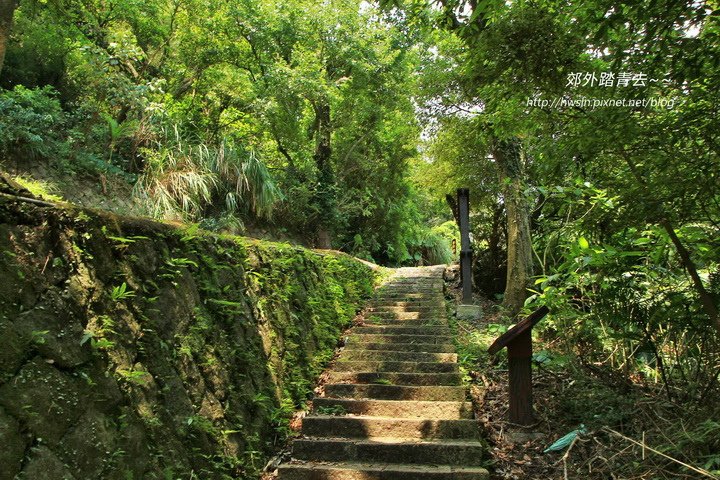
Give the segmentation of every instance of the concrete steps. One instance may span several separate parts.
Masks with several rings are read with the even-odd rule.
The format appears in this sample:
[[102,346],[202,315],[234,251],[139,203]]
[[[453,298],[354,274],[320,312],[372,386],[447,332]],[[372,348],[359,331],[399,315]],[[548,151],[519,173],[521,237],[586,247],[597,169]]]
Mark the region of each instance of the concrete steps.
[[393,319],[398,320],[409,320],[418,319],[426,317],[437,317],[443,314],[440,312],[428,312],[406,311],[399,312],[387,311],[372,311],[368,313],[369,318]]
[[338,383],[338,384],[325,384],[325,391],[326,395],[336,398],[369,399],[396,400],[452,401],[466,401],[466,389],[462,386],[416,386],[402,385]]
[[417,282],[413,280],[412,282],[393,282],[385,284],[376,291],[376,296],[380,297],[384,295],[388,295],[397,298],[398,295],[403,296],[407,294],[418,293],[423,294],[424,297],[432,298],[433,297],[440,298],[444,296],[442,292],[443,286],[443,282]]
[[343,360],[355,361],[360,360],[371,360],[425,362],[457,362],[457,354],[453,353],[437,353],[415,352],[409,352],[390,350],[354,350],[350,349],[343,352],[339,358]]
[[419,299],[416,301],[409,301],[386,299],[378,299],[371,303],[368,308],[370,310],[392,310],[399,309],[408,311],[419,310],[438,310],[436,309],[445,310],[445,305],[441,300],[425,299]]
[[399,335],[377,334],[364,334],[356,333],[349,336],[347,340],[348,345],[358,342],[366,342],[392,344],[453,344],[454,340],[452,336],[422,335]]
[[366,306],[365,310],[368,314],[372,314],[375,312],[413,312],[430,313],[437,312],[443,315],[446,315],[446,309],[443,298],[439,302],[433,301],[423,300],[422,303],[411,304],[398,302],[391,300],[376,300],[375,303]]
[[420,480],[487,480],[488,472],[484,468],[440,466],[367,463],[336,462],[331,464],[313,463],[297,463],[287,464],[280,467],[282,480]]
[[390,350],[404,352],[423,352],[446,353],[454,352],[455,348],[453,344],[439,343],[430,343],[426,344],[416,343],[388,343],[366,342],[355,342],[346,344],[346,351],[353,350],[359,350],[363,349],[368,350]]
[[340,461],[386,463],[393,463],[399,461],[410,464],[451,465],[475,465],[482,458],[484,447],[479,441],[449,440],[442,440],[426,441],[402,438],[384,438],[380,440],[337,438],[298,438],[293,443],[293,457],[301,460],[324,461]]
[[402,401],[346,399],[323,397],[313,400],[313,412],[316,413],[328,410],[341,412],[350,415],[408,418],[441,419],[473,419],[472,403],[463,401]]
[[443,299],[444,297],[439,291],[431,290],[428,292],[414,292],[410,291],[402,292],[398,289],[392,290],[387,287],[383,287],[377,291],[371,301],[383,301],[387,300],[392,301],[410,301],[433,300],[438,301]]
[[383,372],[414,373],[455,373],[459,371],[459,367],[456,363],[442,362],[444,363],[432,362],[416,362],[376,360],[358,360],[354,361],[340,360],[334,364],[334,371],[341,372],[345,372],[349,371],[354,372],[362,371]]
[[412,439],[468,439],[479,438],[479,432],[477,422],[472,419],[445,420],[441,419],[405,418],[366,416],[345,417],[327,416],[312,416],[304,419],[302,433],[310,437],[370,438],[379,437],[388,437]]
[[442,267],[399,269],[393,278],[378,291],[366,313],[363,323],[353,328],[340,355],[327,375],[323,396],[314,399],[312,413],[303,419],[302,437],[294,441],[291,461],[280,466],[278,480],[487,480],[488,471],[481,467],[484,448],[457,362],[452,332],[447,324],[443,294]]
[[449,327],[441,325],[435,326],[418,325],[412,326],[398,326],[394,324],[392,325],[383,325],[361,326],[355,328],[353,332],[360,334],[373,334],[396,335],[429,335],[450,336],[452,333]]
[[444,306],[391,306],[388,305],[384,306],[375,306],[367,308],[366,310],[370,315],[378,313],[386,314],[409,313],[413,313],[425,315],[429,314],[440,313],[440,314],[444,313]]
[[415,319],[395,319],[384,317],[368,317],[363,320],[363,325],[370,327],[376,326],[411,327],[438,327],[447,326],[446,320],[436,317],[427,317]]
[[328,381],[334,384],[339,383],[378,384],[380,383],[394,385],[419,386],[453,386],[460,385],[462,381],[462,376],[458,373],[415,373],[393,372],[360,372],[354,371],[338,372],[336,371],[329,374]]

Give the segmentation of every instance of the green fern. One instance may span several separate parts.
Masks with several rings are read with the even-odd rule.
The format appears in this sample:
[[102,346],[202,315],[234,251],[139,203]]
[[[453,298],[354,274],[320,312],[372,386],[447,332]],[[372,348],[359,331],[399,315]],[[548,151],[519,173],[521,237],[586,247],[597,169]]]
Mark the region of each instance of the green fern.
[[126,299],[135,296],[134,292],[127,289],[127,285],[124,281],[122,284],[113,288],[110,295],[113,301],[118,301]]

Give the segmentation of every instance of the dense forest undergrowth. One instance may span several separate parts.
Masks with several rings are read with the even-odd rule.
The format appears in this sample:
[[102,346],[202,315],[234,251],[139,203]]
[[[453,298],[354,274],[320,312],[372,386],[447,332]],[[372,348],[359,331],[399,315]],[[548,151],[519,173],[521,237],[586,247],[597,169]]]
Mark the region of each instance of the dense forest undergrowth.
[[[502,309],[498,301],[478,295],[475,302],[483,307],[483,317],[477,320],[454,320],[459,356],[469,382],[478,420],[489,445],[489,458],[486,464],[494,480],[511,479],[542,480],[560,478],[605,479],[634,479],[716,478],[720,473],[718,466],[719,408],[710,391],[701,402],[686,402],[683,391],[675,391],[676,398],[669,397],[665,386],[651,366],[627,375],[630,365],[617,370],[611,359],[593,362],[581,356],[577,357],[557,330],[551,313],[548,326],[541,323],[533,337],[535,348],[533,359],[533,397],[536,422],[529,426],[518,426],[508,421],[508,363],[504,352],[495,357],[488,356],[487,349],[508,327],[502,316]],[[552,443],[582,428],[582,433],[560,450],[545,452]],[[462,294],[457,282],[449,282],[449,292],[455,303]]]
[[[220,1],[175,0],[45,1],[0,1],[0,130],[0,168],[34,194],[175,223],[178,227],[251,235],[341,251],[388,266],[443,263],[457,259],[453,196],[457,188],[470,188],[475,288],[498,305],[482,325],[467,325],[468,370],[486,373],[489,389],[498,382],[482,351],[488,340],[518,316],[544,305],[552,310],[536,337],[541,379],[552,386],[543,412],[553,434],[585,424],[595,434],[574,445],[573,454],[601,455],[596,478],[697,478],[698,473],[629,448],[619,455],[589,448],[598,441],[628,442],[599,428],[606,427],[691,465],[717,475],[720,470],[720,90],[720,8],[716,1],[643,0],[618,4],[608,1],[534,1],[388,0],[377,3],[352,0]],[[578,466],[587,477],[592,462]]]

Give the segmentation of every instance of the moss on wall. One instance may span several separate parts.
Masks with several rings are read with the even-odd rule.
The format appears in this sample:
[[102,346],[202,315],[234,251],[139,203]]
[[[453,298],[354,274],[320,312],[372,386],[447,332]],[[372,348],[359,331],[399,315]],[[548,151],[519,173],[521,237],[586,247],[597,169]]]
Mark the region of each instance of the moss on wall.
[[339,337],[378,278],[376,270],[344,254],[317,252],[293,246],[206,234],[192,227],[179,227],[84,210],[43,207],[0,198],[0,444],[0,480],[16,478],[101,479],[255,478],[276,444],[285,440],[288,416],[310,396],[316,378],[332,355]]

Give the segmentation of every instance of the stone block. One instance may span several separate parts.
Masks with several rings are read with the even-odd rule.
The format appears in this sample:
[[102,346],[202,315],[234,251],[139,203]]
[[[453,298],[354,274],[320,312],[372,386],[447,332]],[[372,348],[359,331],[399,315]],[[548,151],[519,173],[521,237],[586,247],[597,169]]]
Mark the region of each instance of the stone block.
[[20,471],[21,465],[27,445],[26,439],[20,432],[20,427],[19,423],[16,419],[9,415],[0,407],[0,439],[2,439],[2,446],[0,449],[0,480],[13,480],[16,474]]
[[87,396],[79,390],[76,380],[46,363],[41,357],[37,357],[22,368],[16,377],[8,381],[0,387],[0,404],[10,414],[24,423],[35,437],[42,439],[42,443],[51,446],[57,445],[65,433],[77,420],[84,408],[82,399]]
[[482,308],[478,305],[459,304],[461,305],[457,305],[456,312],[456,318],[463,320],[479,320],[482,315]]
[[51,480],[76,480],[68,468],[48,447],[41,446],[32,449],[32,454],[23,471],[18,475],[17,480],[39,480],[44,479]]

